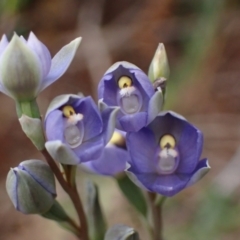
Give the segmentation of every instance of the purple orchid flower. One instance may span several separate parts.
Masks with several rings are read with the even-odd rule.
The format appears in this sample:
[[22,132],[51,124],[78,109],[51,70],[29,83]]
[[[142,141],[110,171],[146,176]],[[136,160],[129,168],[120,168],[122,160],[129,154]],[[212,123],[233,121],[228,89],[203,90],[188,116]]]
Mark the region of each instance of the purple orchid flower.
[[203,140],[202,132],[188,122],[181,116],[173,112],[163,112],[156,117],[148,126],[135,133],[128,133],[126,137],[127,145],[131,158],[130,167],[127,172],[136,184],[145,188],[150,191],[169,197],[174,195],[185,188],[193,184],[203,177],[210,169],[207,159],[199,160],[199,159],[202,152]]
[[81,164],[82,167],[88,171],[89,171],[96,174],[108,176],[114,176],[122,172],[126,169],[126,165],[130,160],[130,156],[127,150],[126,149],[126,145],[125,141],[124,132],[120,131],[115,131],[111,139],[104,149],[101,155],[97,160],[91,161]]
[[134,132],[139,130],[143,127],[149,124],[157,115],[160,111],[162,106],[162,95],[161,91],[155,91],[151,82],[145,73],[136,66],[130,63],[126,62],[117,62],[108,69],[101,80],[98,87],[98,93],[99,99],[109,106],[119,106],[120,110],[117,117],[116,128],[127,132],[132,131]]
[[52,59],[49,51],[45,45],[37,39],[37,37],[31,32],[27,41],[21,36],[20,38],[15,34],[9,43],[5,35],[4,34],[0,42],[0,91],[18,101],[29,101],[35,99],[40,92],[53,83],[63,75],[71,63],[82,38],[77,38],[61,49]]
[[116,116],[118,109],[116,108],[105,108],[100,112],[91,97],[82,97],[78,95],[72,95],[62,95],[55,98],[51,103],[48,109],[45,119],[45,129],[48,142],[45,145],[51,156],[57,161],[64,164],[74,165],[92,160],[98,159],[102,153],[104,147],[111,137],[113,132],[114,132]]

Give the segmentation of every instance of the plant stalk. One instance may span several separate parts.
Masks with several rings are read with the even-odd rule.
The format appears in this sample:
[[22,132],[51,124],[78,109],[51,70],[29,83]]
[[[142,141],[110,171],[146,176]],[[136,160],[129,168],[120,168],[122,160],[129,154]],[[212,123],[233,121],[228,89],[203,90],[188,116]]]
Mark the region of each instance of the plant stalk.
[[59,168],[56,163],[49,154],[46,149],[43,149],[41,152],[45,158],[56,177],[63,189],[69,196],[76,210],[81,226],[81,228],[79,228],[79,232],[80,240],[89,240],[88,233],[88,229],[87,222],[82,203],[79,196],[77,191],[76,184],[73,184],[75,185],[71,187],[65,180]]
[[160,204],[156,204],[155,199],[156,201],[156,194],[154,193],[148,192],[149,199],[151,210],[153,221],[153,240],[163,240],[163,231],[162,214],[162,205],[164,201],[161,201]]

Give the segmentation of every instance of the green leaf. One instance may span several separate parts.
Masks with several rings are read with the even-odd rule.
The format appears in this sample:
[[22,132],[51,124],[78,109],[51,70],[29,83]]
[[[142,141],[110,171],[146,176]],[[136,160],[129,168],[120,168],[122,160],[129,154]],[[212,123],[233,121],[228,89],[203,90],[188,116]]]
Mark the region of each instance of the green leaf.
[[91,240],[102,240],[106,231],[106,224],[102,211],[99,201],[98,190],[97,186],[93,183],[93,182],[89,181],[86,184],[87,193],[86,210],[86,214],[88,221],[89,231],[89,235]]
[[146,200],[140,188],[139,188],[124,174],[117,178],[116,179],[119,186],[121,190],[130,203],[136,208],[138,212],[139,212],[145,217],[147,217],[147,207]]
[[41,214],[42,217],[55,221],[62,227],[67,230],[73,233],[77,236],[79,235],[79,231],[78,231],[77,227],[73,221],[67,214],[60,204],[55,200],[53,205],[47,213]]

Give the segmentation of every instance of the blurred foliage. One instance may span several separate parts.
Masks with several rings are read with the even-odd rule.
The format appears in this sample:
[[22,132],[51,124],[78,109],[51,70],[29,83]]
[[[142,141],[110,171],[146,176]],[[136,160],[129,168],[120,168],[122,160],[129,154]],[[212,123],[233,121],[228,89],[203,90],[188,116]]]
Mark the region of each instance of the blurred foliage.
[[[237,231],[239,227],[239,221],[240,203],[236,201],[231,197],[226,197],[222,195],[215,191],[212,190],[207,192],[201,200],[197,203],[197,207],[195,211],[191,217],[186,222],[182,223],[174,223],[174,227],[171,225],[166,225],[165,234],[167,237],[167,239],[176,240],[182,240],[191,239],[198,240],[207,239],[216,240],[223,239],[227,239],[228,234],[234,234],[234,231]],[[166,212],[170,212],[175,211],[181,207],[181,203],[177,201],[173,201],[171,204],[167,204]]]
[[33,0],[1,0],[0,3],[0,14],[4,12],[7,13],[14,13],[25,8],[30,2],[35,1]]
[[[202,66],[203,61],[211,52],[211,48],[215,39],[216,35],[216,31],[218,26],[221,14],[224,7],[225,1],[223,0],[204,0],[197,2],[187,1],[183,0],[185,1],[181,1],[181,6],[179,9],[176,5],[177,13],[181,15],[186,14],[186,10],[193,14],[191,15],[196,15],[191,22],[186,25],[186,30],[182,34],[183,56],[180,63],[176,69],[170,69],[170,78],[168,84],[167,94],[166,109],[171,109],[175,102],[177,101],[178,91],[182,88],[187,84],[189,80],[193,80],[193,78],[190,78],[199,72]],[[187,8],[185,4],[187,4]]]

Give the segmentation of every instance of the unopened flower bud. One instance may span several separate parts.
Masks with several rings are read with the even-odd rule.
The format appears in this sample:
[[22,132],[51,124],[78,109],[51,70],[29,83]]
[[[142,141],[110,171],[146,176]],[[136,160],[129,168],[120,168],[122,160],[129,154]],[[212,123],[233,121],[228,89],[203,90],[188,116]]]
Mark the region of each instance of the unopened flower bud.
[[2,84],[6,90],[13,98],[24,101],[25,100],[34,99],[39,85],[42,77],[41,69],[40,68],[40,64],[36,56],[32,50],[27,46],[26,42],[19,37],[15,33],[12,39],[7,46],[1,57],[1,62],[0,66],[1,78]]
[[168,79],[170,73],[168,61],[166,51],[163,43],[160,43],[157,49],[150,65],[148,73],[148,77],[150,78],[151,82],[155,82],[156,80],[161,78]]
[[48,211],[52,206],[56,197],[55,182],[54,176],[49,166],[45,163],[39,160],[27,160],[20,163],[19,166],[14,168],[10,170],[7,177],[6,186],[8,194],[15,208],[19,211],[25,214],[42,214]]
[[72,61],[81,40],[81,38],[77,38],[61,49],[52,59],[49,51],[45,45],[31,32],[27,40],[15,34],[9,43],[5,35],[1,38],[0,45],[0,91],[11,97],[19,103],[19,104],[35,100],[35,99],[39,93],[58,79],[64,74]]

